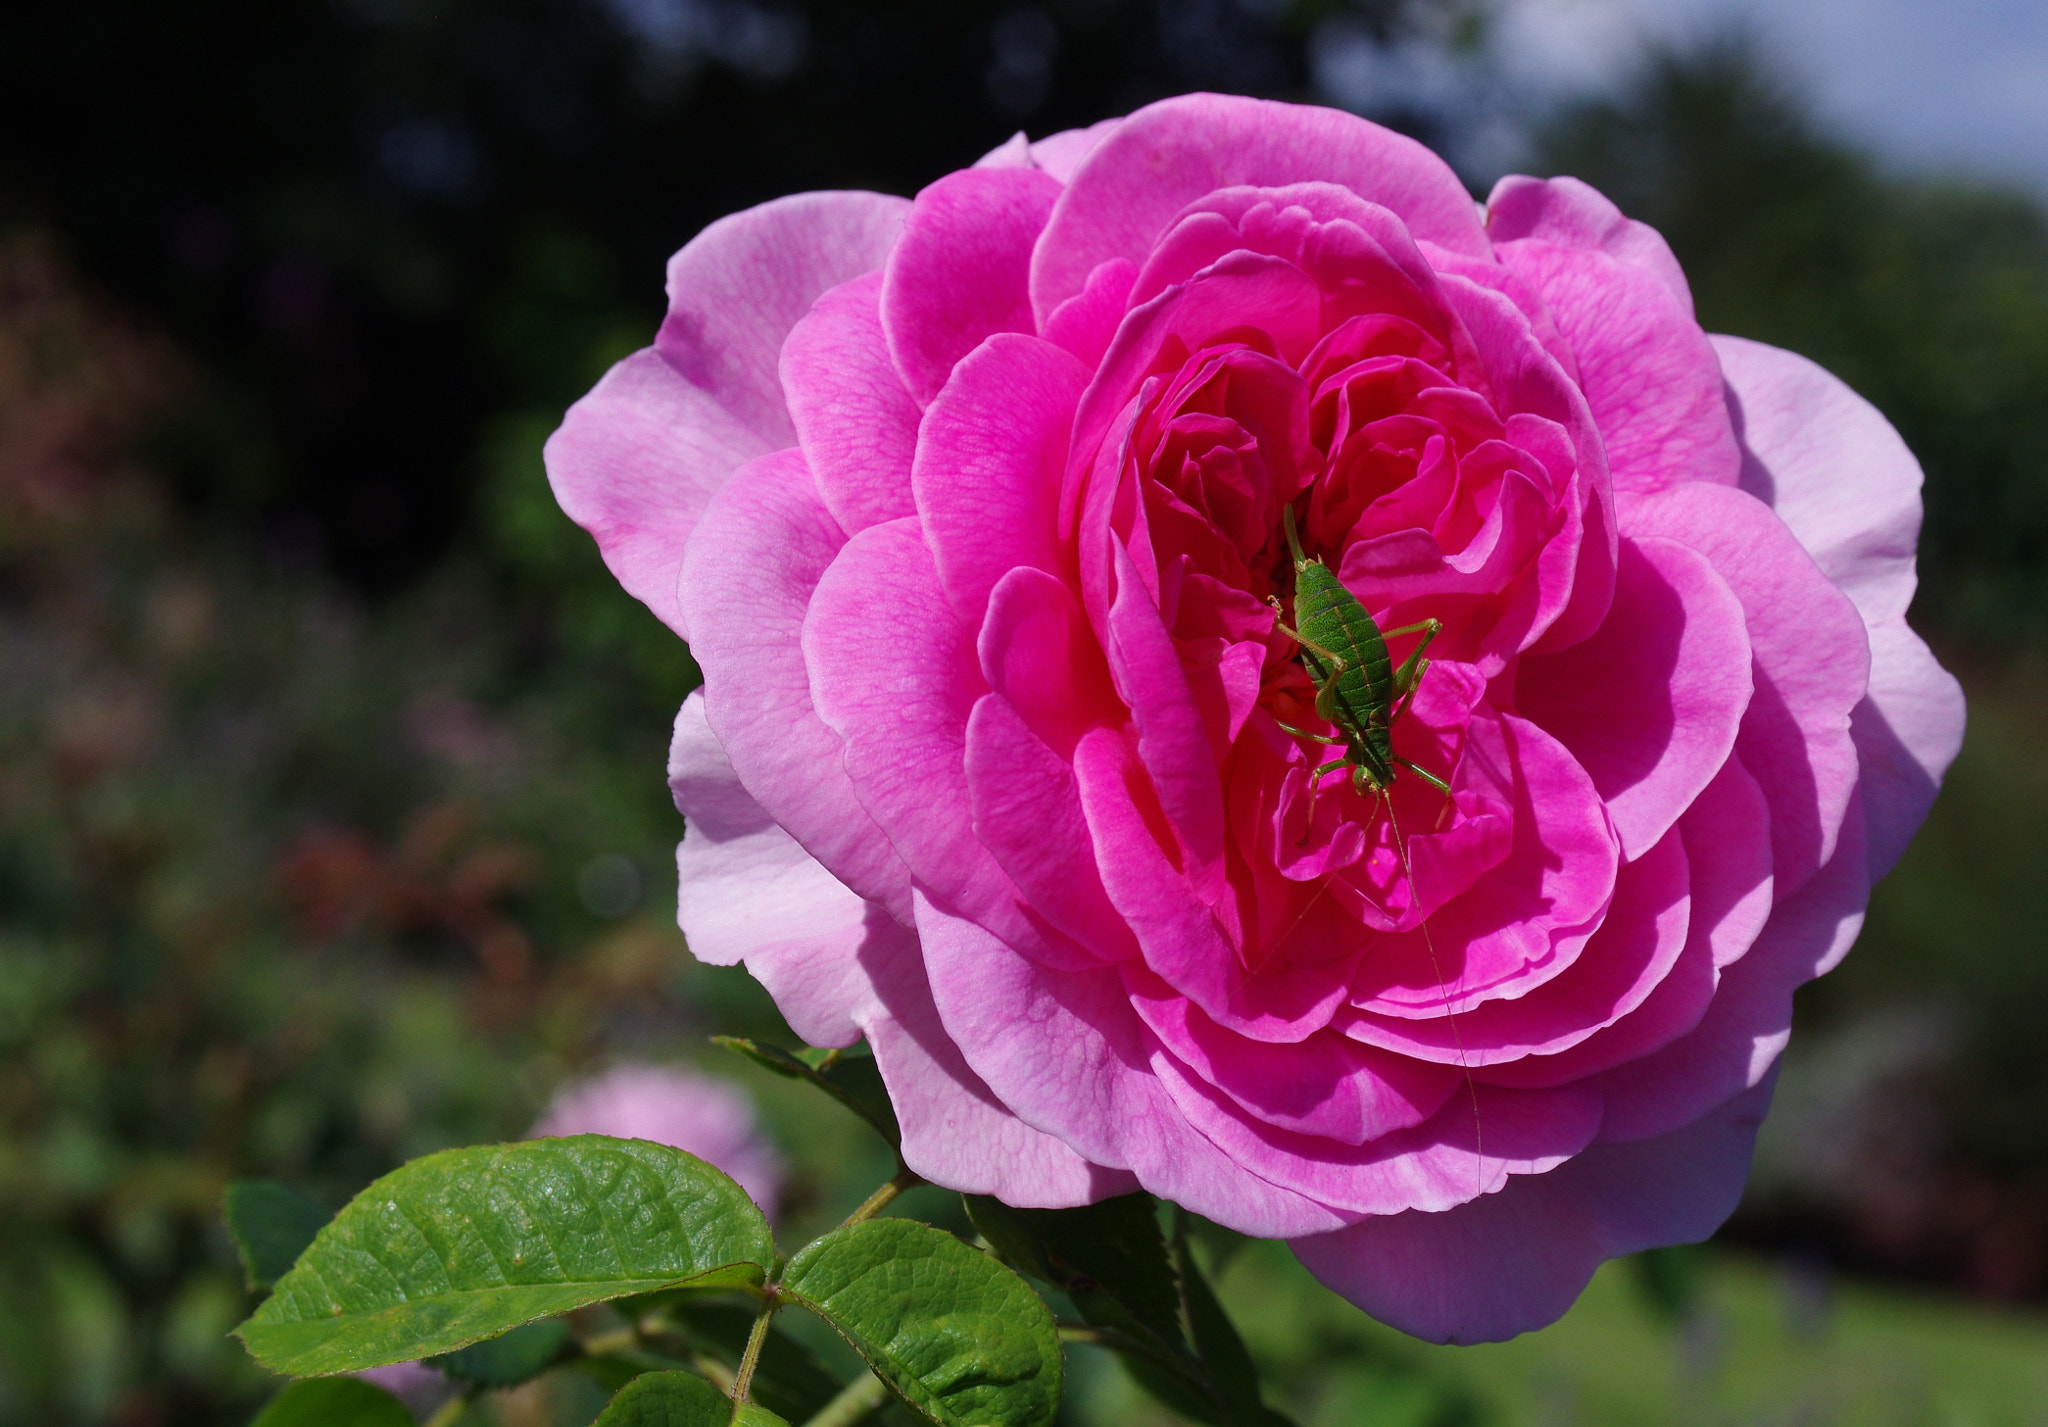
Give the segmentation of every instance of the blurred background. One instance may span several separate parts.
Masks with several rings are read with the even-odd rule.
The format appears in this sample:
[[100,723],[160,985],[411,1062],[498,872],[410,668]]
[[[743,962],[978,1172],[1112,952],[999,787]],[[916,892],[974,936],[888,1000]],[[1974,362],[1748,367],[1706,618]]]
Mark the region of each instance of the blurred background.
[[[71,0],[0,15],[0,1424],[240,1425],[275,1386],[223,1335],[250,1307],[217,1213],[228,1179],[271,1174],[333,1205],[411,1155],[524,1133],[566,1078],[628,1062],[693,1063],[751,1092],[787,1166],[779,1213],[797,1235],[833,1221],[887,1171],[853,1121],[705,1046],[712,1031],[790,1038],[744,974],[694,965],[673,925],[675,816],[661,778],[669,720],[697,675],[685,651],[613,582],[546,493],[539,448],[566,405],[658,323],[663,258],[714,216],[796,189],[863,186],[907,194],[1024,128],[1036,136],[1199,87],[1345,105],[1438,144],[1480,193],[1502,171],[1579,174],[1666,234],[1689,272],[1704,325],[1797,349],[1836,371],[1897,423],[1928,472],[1918,624],[1970,692],[1970,739],[1925,833],[1877,895],[1868,932],[1841,971],[1808,990],[1749,1198],[1716,1244],[1611,1266],[1564,1324],[1497,1349],[1429,1351],[1365,1322],[1267,1246],[1214,1242],[1227,1297],[1289,1407],[1309,1423],[2048,1423],[2048,705],[2048,10],[2016,0],[874,0]],[[1075,1350],[1073,1424],[1163,1422],[1108,1365]],[[593,1406],[547,1381],[477,1411],[504,1424],[587,1423]]]

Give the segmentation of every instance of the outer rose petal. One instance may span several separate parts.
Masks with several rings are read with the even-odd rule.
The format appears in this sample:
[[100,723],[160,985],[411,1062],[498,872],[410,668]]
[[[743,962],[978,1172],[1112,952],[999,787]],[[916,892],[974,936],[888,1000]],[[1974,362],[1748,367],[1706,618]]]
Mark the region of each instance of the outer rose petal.
[[903,1129],[903,1154],[911,1169],[964,1192],[995,1194],[1024,1207],[1065,1207],[1134,1189],[1130,1176],[1089,1164],[1061,1142],[1027,1127],[995,1100],[946,1036],[932,1004],[915,934],[845,888],[797,845],[742,788],[706,720],[701,690],[685,700],[670,757],[670,783],[689,827],[678,854],[681,889],[679,921],[698,960],[726,966],[744,960],[805,1042],[841,1047],[865,1036],[872,1045]]
[[743,788],[705,718],[702,690],[689,695],[678,717],[669,762],[670,786],[688,827],[678,851],[679,923],[697,960],[717,965],[746,964],[768,989],[798,1035],[813,1045],[845,1046],[859,1038],[861,1023],[875,1014],[873,988],[858,956],[872,933],[887,949],[896,947],[886,914],[874,921],[870,907],[811,858]]
[[1465,1344],[1503,1340],[1552,1323],[1569,1307],[1604,1260],[1648,1248],[1705,1239],[1728,1217],[1738,1201],[1773,1086],[1769,1077],[1700,1120],[1656,1140],[1593,1147],[1548,1173],[1512,1177],[1502,1190],[1441,1213],[1410,1212],[1374,1218],[1339,1232],[1293,1241],[1294,1251],[1318,1279],[1381,1321],[1428,1341]]
[[550,482],[564,511],[596,537],[609,567],[625,588],[686,639],[690,636],[674,590],[683,548],[710,498],[740,465],[793,439],[776,367],[784,338],[822,292],[883,263],[910,206],[899,198],[868,192],[809,193],[774,201],[713,222],[674,256],[668,268],[669,313],[653,347],[624,360],[570,412],[546,446]]
[[1735,485],[1742,457],[1730,422],[1715,352],[1685,303],[1653,273],[1631,267],[1603,252],[1578,250],[1530,239],[1499,244],[1500,261],[1539,291],[1572,348],[1583,388],[1605,441],[1614,485],[1620,490],[1656,490],[1689,480]]
[[1601,1142],[1618,1143],[1661,1137],[1705,1115],[1715,1105],[1763,1082],[1790,1036],[1793,990],[1836,965],[1861,930],[1868,901],[1869,881],[1860,805],[1853,805],[1832,859],[1794,895],[1780,903],[1748,952],[1724,970],[1716,993],[1697,1027],[1663,1049],[1598,1076],[1593,1081],[1606,1095],[1606,1116],[1599,1135]]
[[1633,535],[1674,539],[1705,555],[1743,604],[1753,661],[1754,692],[1744,718],[1736,750],[1762,786],[1771,807],[1777,895],[1787,896],[1830,856],[1860,772],[1850,733],[1850,714],[1868,689],[1869,644],[1853,605],[1834,588],[1785,526],[1743,491],[1691,482],[1651,496],[1628,496],[1622,506],[1624,529]]
[[[803,623],[819,581],[846,541],[843,532],[824,507],[800,453],[790,450],[764,457],[721,492],[705,516],[706,539],[690,546],[682,581],[683,602],[701,631],[692,649],[703,669],[709,721],[749,789],[785,829],[859,894],[879,902],[906,924],[909,917],[908,877],[902,862],[857,798],[843,768],[841,742],[817,714],[808,675],[797,652]],[[781,658],[763,658],[762,650],[784,650]]]
[[[874,983],[888,1014],[868,1023],[867,1032],[903,1132],[902,1152],[907,1166],[923,1177],[964,1193],[993,1194],[1014,1207],[1039,1208],[1069,1207],[1136,1190],[1138,1182],[1127,1172],[1090,1164],[1063,1142],[1026,1125],[995,1097],[969,1067],[939,1019],[921,961],[913,954],[877,963]],[[903,934],[915,946],[914,933]]]
[[1903,621],[1916,584],[1914,557],[1921,517],[1919,465],[1887,421],[1836,377],[1797,355],[1742,338],[1714,337],[1730,390],[1730,402],[1748,452],[1742,486],[1773,506],[1834,582],[1854,601],[1870,630],[1872,662],[1868,696],[1855,712],[1852,728],[1862,765],[1872,878],[1888,872],[1929,810],[1944,774],[1960,748],[1965,719],[1961,689]]
[[670,260],[667,278],[669,309],[654,346],[682,375],[775,445],[789,445],[793,438],[779,380],[779,355],[785,338],[823,292],[883,265],[903,226],[911,204],[899,197],[865,192],[815,192],[775,200],[713,222]]
[[1062,301],[1081,291],[1098,264],[1120,256],[1138,263],[1181,208],[1217,189],[1239,185],[1270,186],[1317,181],[1339,183],[1400,215],[1416,237],[1480,257],[1489,251],[1473,202],[1447,164],[1420,144],[1348,114],[1221,95],[1194,94],[1161,101],[1136,112],[1099,143],[1076,169],[1037,247],[1031,274],[1031,298],[1041,326]]
[[701,512],[733,470],[771,449],[773,444],[689,381],[651,347],[617,363],[591,392],[574,405],[545,445],[544,460],[554,495],[564,511],[596,539],[607,565],[622,586],[681,636],[689,636],[675,591],[683,550]]

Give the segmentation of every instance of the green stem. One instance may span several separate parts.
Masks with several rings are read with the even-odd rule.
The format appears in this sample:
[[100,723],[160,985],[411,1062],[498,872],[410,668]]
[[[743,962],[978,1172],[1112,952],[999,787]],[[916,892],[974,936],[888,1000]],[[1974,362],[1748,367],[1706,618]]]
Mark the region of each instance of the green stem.
[[772,1286],[764,1291],[761,1307],[755,1320],[730,1392],[731,1399],[737,1405],[747,1402],[752,1380],[765,1344],[772,1319],[780,1304],[779,1296]]
[[906,1167],[900,1170],[896,1176],[872,1193],[842,1224],[842,1228],[873,1218],[884,1208],[904,1191],[924,1183],[921,1177]]
[[887,1389],[870,1371],[848,1385],[812,1417],[801,1427],[852,1427],[887,1401]]

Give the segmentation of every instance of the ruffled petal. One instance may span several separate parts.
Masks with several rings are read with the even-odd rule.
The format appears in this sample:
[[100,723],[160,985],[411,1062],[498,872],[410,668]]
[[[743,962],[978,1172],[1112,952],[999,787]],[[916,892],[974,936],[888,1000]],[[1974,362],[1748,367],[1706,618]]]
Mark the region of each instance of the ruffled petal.
[[678,717],[669,762],[670,787],[688,826],[678,852],[680,925],[697,960],[722,966],[744,962],[769,991],[797,1034],[815,1046],[843,1046],[853,1043],[878,1006],[863,954],[900,955],[906,933],[892,918],[848,889],[805,852],[744,789],[709,725],[701,690],[688,696]]
[[1671,540],[1646,537],[1623,540],[1614,601],[1609,616],[1593,636],[1556,654],[1524,657],[1517,669],[1516,708],[1556,738],[1579,760],[1605,801],[1626,858],[1638,857],[1666,833],[1728,759],[1752,695],[1751,653],[1743,606],[1707,558]]
[[765,457],[730,483],[714,500],[686,560],[681,583],[683,603],[699,633],[691,648],[705,675],[706,710],[712,727],[750,792],[793,837],[860,895],[881,903],[906,924],[910,915],[908,873],[886,838],[863,809],[842,767],[840,738],[817,716],[808,675],[795,650],[819,580],[845,543],[845,535],[823,504],[801,454],[791,449]]
[[1031,167],[957,170],[925,188],[918,195],[890,260],[882,293],[882,317],[891,354],[907,388],[920,406],[928,404],[945,384],[955,365],[985,339],[998,332],[1037,332],[1027,289],[1032,248],[1063,187],[1057,180]]
[[993,1195],[1019,1208],[1067,1208],[1135,1190],[1138,1182],[1127,1172],[1090,1164],[1060,1140],[1029,1127],[998,1101],[967,1063],[938,1018],[913,933],[902,930],[908,953],[871,959],[876,996],[883,1012],[864,1023],[901,1129],[904,1164],[929,1181],[963,1193]]
[[779,380],[779,355],[786,336],[823,293],[864,273],[882,268],[902,228],[911,204],[900,197],[866,192],[809,192],[775,200],[713,222],[670,260],[667,276],[668,310],[654,347],[677,372],[774,447],[788,446],[794,439]]
[[1162,101],[1135,112],[1095,146],[1076,170],[1039,241],[1032,268],[1031,296],[1041,323],[1066,299],[1081,290],[1098,264],[1120,256],[1139,263],[1182,207],[1218,189],[1242,185],[1272,187],[1314,180],[1341,184],[1401,216],[1416,237],[1481,257],[1489,250],[1474,204],[1449,166],[1417,142],[1343,112],[1212,94],[1195,94]]
[[1793,990],[1837,964],[1860,932],[1868,902],[1869,881],[1860,805],[1854,805],[1832,859],[1794,895],[1777,903],[1767,924],[1748,951],[1725,969],[1707,1012],[1692,1031],[1658,1051],[1593,1078],[1607,1099],[1600,1135],[1602,1142],[1619,1143],[1656,1138],[1698,1120],[1718,1104],[1764,1081],[1790,1036]]
[[1782,899],[1830,857],[1859,776],[1858,757],[1850,735],[1851,712],[1866,694],[1870,664],[1868,639],[1855,607],[1833,586],[1785,525],[1748,493],[1695,482],[1652,496],[1628,496],[1623,501],[1623,528],[1636,538],[1664,537],[1704,554],[1740,600],[1749,635],[1754,689],[1737,741],[1738,752],[1771,801],[1775,883]]
[[918,439],[919,409],[902,384],[884,342],[879,309],[880,273],[869,273],[826,293],[791,332],[781,352],[781,374],[797,438],[827,508],[847,534],[912,513],[911,470]]
[[1924,817],[1961,743],[1966,714],[1960,688],[1904,623],[1916,583],[1914,558],[1921,519],[1921,468],[1888,422],[1837,378],[1798,355],[1744,339],[1715,337],[1730,390],[1730,401],[1747,449],[1742,485],[1774,508],[1831,579],[1853,600],[1870,630],[1871,666],[1868,697],[1855,711],[1852,729],[1863,770],[1872,877],[1882,876],[1896,861]]
[[1624,264],[1654,276],[1691,317],[1693,308],[1689,287],[1681,267],[1660,233],[1648,225],[1627,218],[1616,205],[1581,180],[1566,177],[1544,180],[1510,174],[1497,182],[1486,204],[1486,229],[1496,245],[1529,238],[1559,247],[1600,252]]
[[770,450],[774,443],[684,378],[660,353],[648,348],[616,364],[590,393],[573,405],[544,448],[544,461],[554,496],[567,515],[596,539],[607,566],[623,587],[679,635],[689,636],[676,589],[685,546],[707,504],[736,469]]
[[1260,1178],[1193,1129],[1147,1065],[1144,1032],[1115,969],[1075,974],[1047,971],[969,921],[953,917],[920,897],[918,926],[934,997],[948,1033],[993,1093],[1026,1122],[1058,1137],[1095,1164],[1129,1168],[1147,1190],[1251,1234],[1270,1238],[1327,1231],[1350,1218]]
[[1573,352],[1581,385],[1605,443],[1611,475],[1617,490],[1653,491],[1691,480],[1734,486],[1743,458],[1729,415],[1720,366],[1714,350],[1685,303],[1654,272],[1631,266],[1603,252],[1564,247],[1531,239],[1498,244],[1500,261],[1538,290]]
[[1429,1342],[1466,1344],[1500,1341],[1546,1326],[1564,1314],[1604,1260],[1644,1249],[1705,1239],[1734,1211],[1773,1086],[1767,1080],[1686,1127],[1654,1140],[1594,1147],[1545,1174],[1515,1177],[1497,1192],[1442,1213],[1409,1212],[1369,1219],[1333,1234],[1295,1240],[1290,1247],[1319,1280],[1381,1321]]

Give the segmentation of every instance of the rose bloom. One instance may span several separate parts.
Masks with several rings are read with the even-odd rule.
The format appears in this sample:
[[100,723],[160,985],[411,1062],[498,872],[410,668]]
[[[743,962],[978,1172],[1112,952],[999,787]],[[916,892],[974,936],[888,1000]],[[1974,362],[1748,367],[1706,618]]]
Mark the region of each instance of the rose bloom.
[[[1383,1321],[1436,1341],[1495,1340],[1554,1320],[1605,1257],[1707,1236],[1736,1205],[1799,984],[1834,965],[1930,801],[1962,734],[1960,692],[1908,627],[1921,473],[1889,425],[1836,379],[1789,352],[1703,333],[1664,241],[1578,181],[1506,178],[1480,208],[1445,164],[1408,138],[1331,110],[1196,94],[1033,144],[1021,137],[917,194],[804,193],[719,220],[672,259],[662,330],[573,409],[546,451],[553,488],[625,585],[688,642],[706,677],[677,720],[670,779],[684,815],[680,920],[699,959],[748,965],[809,1042],[871,1044],[902,1120],[907,1163],[934,1182],[1025,1206],[1069,1206],[1142,1187],[1245,1234],[1286,1238],[1318,1278]],[[1333,733],[1273,605],[1293,592],[1280,512],[1291,506],[1305,541],[1383,627],[1443,622],[1392,749],[1449,782],[1449,798],[1404,769],[1386,807],[1338,773],[1308,779],[1333,750],[1281,727]]]
[[529,1133],[530,1138],[592,1134],[641,1139],[675,1147],[706,1161],[731,1176],[764,1211],[774,1213],[783,1174],[780,1156],[759,1134],[753,1103],[739,1086],[684,1069],[642,1064],[624,1064],[592,1077],[564,1084]]

